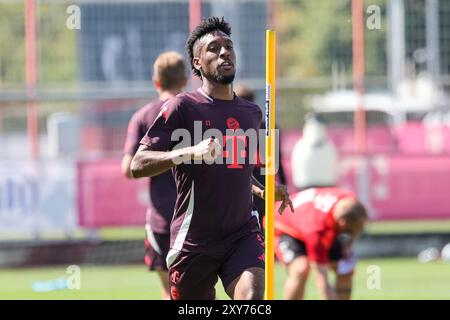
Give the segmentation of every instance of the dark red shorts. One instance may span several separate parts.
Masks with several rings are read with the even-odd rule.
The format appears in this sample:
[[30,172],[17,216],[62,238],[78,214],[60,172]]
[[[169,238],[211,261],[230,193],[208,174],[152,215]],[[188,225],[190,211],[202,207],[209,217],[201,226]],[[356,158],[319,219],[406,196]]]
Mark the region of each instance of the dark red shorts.
[[146,250],[145,257],[145,263],[150,271],[168,271],[166,260],[167,255],[169,250],[170,242],[170,234],[161,234],[146,230],[147,237],[145,241],[145,246]]
[[239,276],[246,270],[250,268],[256,267],[264,269],[265,265],[264,256],[264,242],[260,233],[253,233],[241,238],[231,245],[229,250],[221,257],[213,257],[207,254],[191,252],[180,252],[170,268],[170,292],[172,300],[208,300],[215,299],[215,286],[219,277],[225,289]]

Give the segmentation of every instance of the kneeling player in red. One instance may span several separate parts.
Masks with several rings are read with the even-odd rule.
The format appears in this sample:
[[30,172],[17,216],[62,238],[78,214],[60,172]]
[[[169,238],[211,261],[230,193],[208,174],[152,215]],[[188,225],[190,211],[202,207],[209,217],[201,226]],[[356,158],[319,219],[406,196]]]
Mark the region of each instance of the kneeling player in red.
[[[309,188],[293,196],[294,214],[280,216],[276,215],[275,225],[276,239],[276,257],[286,265],[288,274],[284,289],[285,298],[291,300],[303,299],[306,282],[311,269],[315,272],[315,282],[322,299],[350,299],[352,287],[352,277],[356,261],[351,249],[351,244],[363,230],[367,217],[366,210],[353,193],[337,188]],[[328,278],[328,272],[331,268],[336,274],[336,282],[334,288],[330,284]]]

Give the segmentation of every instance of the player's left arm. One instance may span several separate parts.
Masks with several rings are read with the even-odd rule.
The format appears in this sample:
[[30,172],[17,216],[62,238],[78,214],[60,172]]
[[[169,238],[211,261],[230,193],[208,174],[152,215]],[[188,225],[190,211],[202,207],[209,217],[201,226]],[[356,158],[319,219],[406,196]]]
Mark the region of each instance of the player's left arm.
[[[279,213],[282,214],[286,208],[286,207],[290,206],[291,212],[294,212],[294,210],[292,202],[290,198],[289,199],[289,194],[286,186],[282,185],[278,185],[276,186],[275,187],[275,201],[282,201],[282,203],[279,209]],[[253,175],[252,177],[252,193],[260,198],[264,200],[265,198],[265,192],[264,187]]]
[[351,297],[353,285],[353,278],[354,270],[356,266],[356,258],[352,250],[352,246],[354,239],[352,236],[346,236],[342,235],[338,238],[341,243],[342,249],[342,257],[339,261],[330,263],[331,268],[334,270],[336,276],[335,279],[335,284],[334,288],[335,292],[335,296],[337,300],[349,300]]
[[[290,200],[288,191],[286,185],[275,185],[275,201],[281,201],[282,203],[278,211],[281,215],[288,206],[289,206],[293,214],[294,208],[291,200]],[[265,198],[265,188],[252,174],[252,193],[260,198],[264,200]],[[261,109],[257,108],[258,111],[256,117],[258,124],[254,127],[262,129],[266,127],[262,122],[262,116]],[[258,141],[257,139],[258,146],[257,144],[256,160],[257,158],[258,167],[262,165],[259,158],[260,154],[260,149],[261,145],[259,140],[260,136],[257,134]]]
[[252,174],[252,191],[253,195],[257,196],[262,199],[264,200],[264,187]]
[[[334,270],[336,276],[335,278],[334,293],[336,300],[350,300],[352,292],[353,286],[353,275],[354,261],[341,260],[337,262],[330,263],[330,267]],[[351,269],[351,271],[347,270],[344,270],[344,268]]]

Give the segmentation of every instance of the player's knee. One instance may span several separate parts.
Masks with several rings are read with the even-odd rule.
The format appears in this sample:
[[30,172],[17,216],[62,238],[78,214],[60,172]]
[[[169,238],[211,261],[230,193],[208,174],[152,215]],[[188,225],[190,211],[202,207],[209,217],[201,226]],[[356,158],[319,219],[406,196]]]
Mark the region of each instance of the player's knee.
[[258,290],[252,290],[252,292],[248,295],[247,300],[263,300],[264,298],[264,289],[260,288],[256,289]]
[[296,259],[290,264],[288,268],[289,272],[290,275],[296,277],[307,277],[309,273],[310,269],[309,261],[305,258],[299,258],[297,259]]
[[248,286],[250,287],[246,288],[240,292],[239,296],[239,300],[263,300],[264,296],[264,291],[263,287],[256,286],[252,287]]
[[310,269],[309,267],[304,267],[302,268],[296,268],[289,270],[289,275],[296,278],[304,278],[308,277]]
[[237,284],[235,288],[234,297],[232,297],[236,300],[262,300],[264,297],[264,270],[248,270],[242,275]]

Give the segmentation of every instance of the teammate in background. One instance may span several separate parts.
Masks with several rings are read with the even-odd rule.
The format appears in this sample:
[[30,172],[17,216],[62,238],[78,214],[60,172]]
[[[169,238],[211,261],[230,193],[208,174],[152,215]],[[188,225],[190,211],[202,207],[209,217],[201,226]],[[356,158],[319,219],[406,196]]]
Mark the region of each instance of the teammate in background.
[[[147,236],[145,243],[146,249],[145,262],[149,269],[158,272],[162,285],[162,299],[169,299],[169,292],[168,269],[166,265],[166,259],[169,248],[170,238],[170,223],[173,215],[176,196],[176,185],[170,170],[150,179],[149,189],[150,195],[150,203],[147,210],[145,227]],[[133,178],[130,169],[130,165],[134,155],[139,147],[141,139],[153,123],[160,112],[164,102],[181,92],[187,82],[185,63],[182,56],[175,52],[167,52],[161,54],[155,61],[153,67],[153,82],[158,94],[159,98],[140,109],[133,115],[129,123],[122,162],[122,173],[128,178]]]
[[[255,102],[255,95],[253,91],[247,86],[242,84],[237,86],[234,90],[237,96],[252,102]],[[279,158],[279,165],[277,175],[278,180],[281,185],[286,185],[287,183],[284,168],[282,162],[282,158],[281,149],[280,147]],[[259,197],[254,197],[254,203],[255,207],[259,214],[260,220],[261,222],[265,214],[265,203],[263,199]],[[253,172],[253,176],[261,185],[265,186],[265,176],[261,174],[260,166],[256,166]],[[265,130],[265,124],[263,121],[261,129]],[[281,147],[281,135],[280,137],[279,143]]]
[[[252,173],[254,166],[249,159],[245,141],[251,141],[247,136],[237,135],[238,129],[257,132],[261,125],[262,113],[258,106],[235,95],[233,91],[233,82],[236,70],[236,59],[229,24],[222,18],[212,17],[203,21],[190,35],[187,41],[187,49],[193,73],[202,79],[202,87],[195,91],[178,95],[165,104],[160,115],[144,137],[131,165],[132,172],[134,177],[153,176],[172,168],[177,186],[177,198],[174,215],[171,225],[171,242],[167,262],[169,267],[171,299],[215,299],[215,283],[220,278],[227,293],[232,299],[262,299],[264,291],[264,244],[256,213],[252,212]],[[283,201],[282,208],[292,204],[284,188],[278,188],[275,197]],[[235,155],[245,155],[245,162],[236,162]],[[199,143],[194,140],[200,130],[204,140]],[[209,130],[210,136],[205,138],[207,129],[214,129],[214,134]],[[184,147],[180,147],[179,136]]]
[[[356,260],[351,250],[352,243],[362,232],[368,216],[363,205],[358,201],[353,193],[345,191],[339,188],[311,188],[297,194],[293,201],[295,213],[275,218],[276,248],[276,256],[287,266],[288,276],[284,288],[284,295],[286,299],[292,300],[303,299],[306,282],[311,269],[315,274],[315,282],[320,296],[324,299],[333,299],[346,300],[351,298],[353,272],[356,264]],[[328,279],[328,270],[334,271],[336,275],[335,287],[331,286]]]

